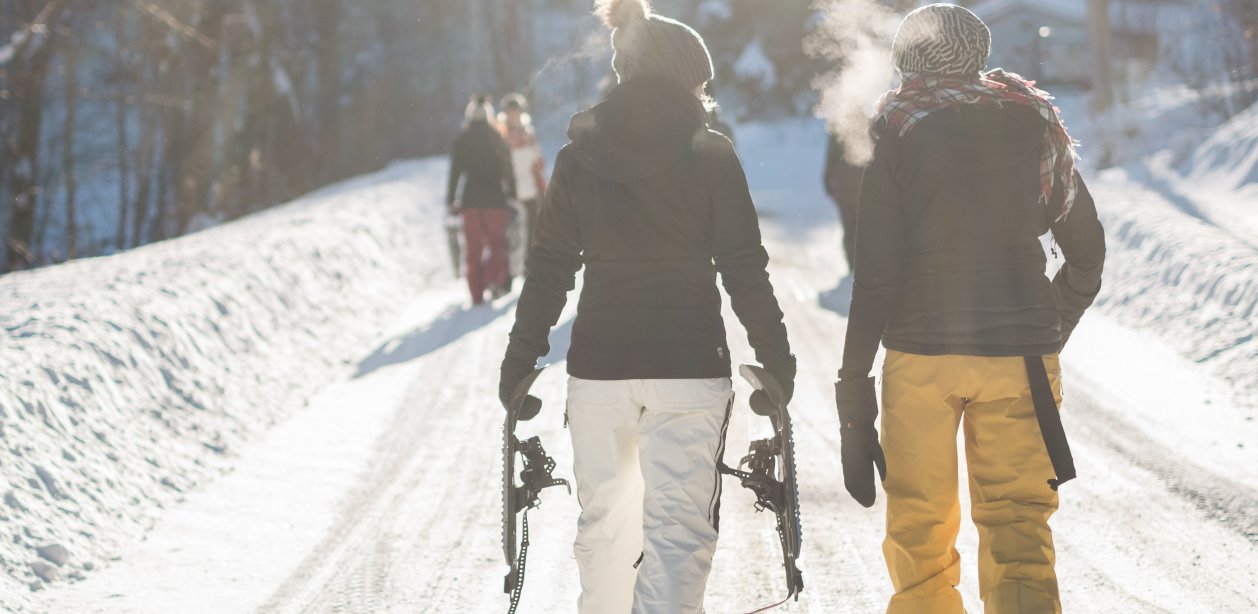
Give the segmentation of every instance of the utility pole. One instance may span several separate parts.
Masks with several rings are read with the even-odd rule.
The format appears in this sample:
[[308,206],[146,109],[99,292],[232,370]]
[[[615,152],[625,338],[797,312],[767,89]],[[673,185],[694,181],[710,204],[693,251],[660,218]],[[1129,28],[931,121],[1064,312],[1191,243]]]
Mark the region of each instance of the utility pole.
[[1089,0],[1088,9],[1090,43],[1093,59],[1093,86],[1092,111],[1097,112],[1105,111],[1113,104],[1114,90],[1112,70],[1112,35],[1110,27],[1108,0]]

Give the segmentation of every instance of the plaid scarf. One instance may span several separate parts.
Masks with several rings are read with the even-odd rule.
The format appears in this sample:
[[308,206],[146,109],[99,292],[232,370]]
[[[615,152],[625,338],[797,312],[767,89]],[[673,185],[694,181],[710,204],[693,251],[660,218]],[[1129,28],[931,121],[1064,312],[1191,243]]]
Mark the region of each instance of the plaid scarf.
[[1040,161],[1041,205],[1048,206],[1052,200],[1054,187],[1059,180],[1064,184],[1064,197],[1059,206],[1057,220],[1063,219],[1073,206],[1078,189],[1074,179],[1077,141],[1069,136],[1050,95],[1016,74],[996,69],[973,77],[927,74],[906,74],[899,89],[886,92],[879,104],[878,119],[885,120],[887,126],[902,136],[921,120],[936,111],[965,104],[998,107],[1007,102],[1034,108],[1048,123],[1043,135],[1044,146]]

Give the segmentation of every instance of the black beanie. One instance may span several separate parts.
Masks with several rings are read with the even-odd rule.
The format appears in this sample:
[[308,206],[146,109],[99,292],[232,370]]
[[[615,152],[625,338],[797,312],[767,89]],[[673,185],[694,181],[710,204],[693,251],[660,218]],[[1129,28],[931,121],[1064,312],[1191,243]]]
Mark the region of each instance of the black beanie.
[[648,0],[600,0],[597,12],[608,27],[612,28],[613,68],[622,82],[642,76],[651,75],[666,77],[689,89],[696,88],[713,79],[714,73],[711,57],[701,36],[686,24],[652,13]]

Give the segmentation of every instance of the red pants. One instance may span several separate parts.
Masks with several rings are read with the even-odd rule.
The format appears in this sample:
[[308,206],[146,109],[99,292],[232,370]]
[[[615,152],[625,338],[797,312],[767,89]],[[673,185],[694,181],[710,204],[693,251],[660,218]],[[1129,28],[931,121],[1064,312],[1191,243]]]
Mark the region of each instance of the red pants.
[[474,304],[481,304],[484,292],[487,288],[505,287],[507,279],[507,244],[506,227],[510,211],[506,208],[467,208],[462,211],[465,239],[465,249],[467,280]]

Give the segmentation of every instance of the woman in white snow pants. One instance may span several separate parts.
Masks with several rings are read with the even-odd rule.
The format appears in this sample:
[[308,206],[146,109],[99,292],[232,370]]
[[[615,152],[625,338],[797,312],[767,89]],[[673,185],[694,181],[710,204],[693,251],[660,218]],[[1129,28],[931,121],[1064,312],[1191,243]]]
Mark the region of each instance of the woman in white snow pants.
[[573,117],[569,130],[570,143],[559,152],[534,233],[525,279],[501,372],[499,396],[506,407],[515,388],[549,350],[548,334],[559,320],[578,271],[585,270],[567,361],[570,379],[567,412],[575,453],[575,478],[582,511],[574,550],[581,577],[581,614],[700,613],[717,537],[720,488],[717,466],[731,402],[731,365],[717,275],[759,361],[791,395],[796,366],[769,278],[756,212],[740,161],[728,139],[708,129],[701,88],[712,78],[712,64],[702,39],[686,25],[651,13],[643,0],[615,0],[604,5],[606,21],[613,27],[614,66],[620,81],[600,104]]
[[574,449],[578,498],[582,509],[574,552],[581,570],[582,595],[579,604],[580,612],[606,612],[600,605],[634,603],[633,612],[698,612],[702,608],[703,593],[716,545],[721,485],[716,466],[722,450],[732,397],[730,378],[604,381],[569,378],[568,415]]

